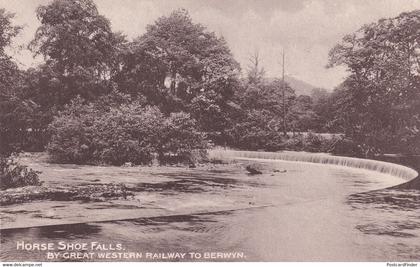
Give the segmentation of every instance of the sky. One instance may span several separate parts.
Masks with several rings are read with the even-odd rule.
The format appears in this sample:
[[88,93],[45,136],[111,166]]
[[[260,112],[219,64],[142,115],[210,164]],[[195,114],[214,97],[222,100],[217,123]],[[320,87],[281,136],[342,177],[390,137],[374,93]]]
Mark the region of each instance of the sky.
[[[332,89],[340,83],[347,75],[344,67],[326,68],[329,50],[342,39],[344,35],[354,32],[365,24],[377,21],[381,18],[394,17],[403,12],[420,9],[420,0],[94,0],[100,13],[110,19],[113,30],[123,32],[130,40],[139,36],[144,33],[148,24],[152,24],[159,16],[169,15],[174,9],[183,8],[188,10],[194,22],[203,24],[209,30],[226,39],[235,58],[241,65],[244,70],[248,67],[250,56],[258,51],[262,65],[268,77],[277,77],[281,75],[281,56],[283,48],[286,56],[285,65],[285,73],[289,75],[318,87]],[[0,7],[16,14],[14,22],[25,27],[15,41],[15,48],[10,51],[22,68],[32,67],[43,60],[36,58],[27,50],[17,48],[24,47],[32,39],[39,24],[35,14],[36,6],[48,4],[51,0],[0,0]]]

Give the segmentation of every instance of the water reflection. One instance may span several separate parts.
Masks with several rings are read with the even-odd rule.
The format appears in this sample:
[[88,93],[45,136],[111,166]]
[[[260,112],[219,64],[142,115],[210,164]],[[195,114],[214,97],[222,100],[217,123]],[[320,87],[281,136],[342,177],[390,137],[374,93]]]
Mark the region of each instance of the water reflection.
[[233,178],[217,177],[201,173],[160,173],[155,176],[170,177],[176,179],[174,180],[162,182],[146,183],[138,183],[133,187],[128,188],[129,191],[138,192],[163,192],[164,194],[183,193],[201,193],[214,191],[218,189],[225,190],[247,186],[250,187],[267,187],[266,183],[257,177],[255,179],[243,180],[235,179]]
[[353,194],[349,196],[348,200],[348,204],[357,209],[371,209],[373,208],[385,210],[404,210],[409,211],[416,210],[420,209],[420,194],[419,190],[400,190],[385,189],[381,190],[377,190],[368,192]]
[[45,238],[62,240],[65,239],[70,239],[87,238],[101,232],[101,226],[93,224],[87,224],[82,223],[78,224],[72,224],[58,225],[38,227],[31,228],[15,229],[6,229],[0,230],[1,238],[2,236],[2,243],[8,242],[8,239],[13,240],[18,240],[17,236],[18,237],[22,236],[22,234],[28,239],[32,239],[36,240]]
[[73,224],[69,225],[61,225],[53,226],[41,227],[39,233],[39,237],[43,238],[60,239],[70,239],[85,238],[100,233],[101,229],[100,225],[82,224]]
[[409,233],[404,232],[404,230],[410,229],[415,229],[419,228],[420,224],[416,224],[416,228],[406,227],[407,226],[401,224],[401,222],[398,222],[394,225],[381,225],[372,223],[372,224],[359,225],[355,228],[366,234],[383,235],[387,235],[397,237],[416,237],[417,235]]
[[[401,190],[383,189],[362,193],[354,194],[348,197],[347,203],[351,206],[354,212],[363,219],[357,224],[355,228],[364,234],[370,235],[394,237],[400,239],[412,239],[417,240],[420,236],[420,192],[417,190]],[[406,250],[403,254],[411,258],[413,255],[408,254]],[[413,249],[419,248],[419,244]],[[361,223],[368,221],[370,223]]]

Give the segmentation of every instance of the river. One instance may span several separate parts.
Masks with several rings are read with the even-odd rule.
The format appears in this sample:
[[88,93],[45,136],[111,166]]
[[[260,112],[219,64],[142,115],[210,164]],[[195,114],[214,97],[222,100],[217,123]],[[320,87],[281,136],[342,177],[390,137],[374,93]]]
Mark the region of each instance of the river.
[[[260,261],[420,261],[420,193],[415,190],[378,190],[404,182],[401,178],[382,173],[353,168],[309,163],[278,161],[259,161],[265,166],[264,174],[252,176],[246,174],[243,168],[248,162],[242,160],[242,167],[234,171],[207,172],[200,176],[200,169],[178,176],[176,172],[154,176],[153,190],[138,193],[138,198],[152,197],[160,205],[161,213],[135,219],[120,220],[116,218],[99,222],[57,225],[1,230],[1,259],[5,261],[46,261],[46,251],[17,251],[16,242],[23,241],[35,243],[53,242],[122,244],[124,251],[143,253],[192,252],[230,252],[243,254],[244,258],[220,260]],[[100,208],[104,203],[95,203],[93,207]]]

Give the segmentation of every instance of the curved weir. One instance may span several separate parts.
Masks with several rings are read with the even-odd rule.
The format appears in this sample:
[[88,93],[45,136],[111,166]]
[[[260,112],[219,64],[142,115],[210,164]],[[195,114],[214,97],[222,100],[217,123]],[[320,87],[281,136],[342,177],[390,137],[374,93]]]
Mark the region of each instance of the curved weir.
[[225,159],[256,159],[273,160],[296,161],[343,166],[363,169],[380,172],[386,174],[392,175],[407,180],[415,179],[418,175],[417,171],[408,167],[392,163],[375,160],[357,158],[338,156],[334,156],[322,153],[297,152],[293,151],[279,152],[246,151],[244,151],[217,149],[209,151],[210,158]]

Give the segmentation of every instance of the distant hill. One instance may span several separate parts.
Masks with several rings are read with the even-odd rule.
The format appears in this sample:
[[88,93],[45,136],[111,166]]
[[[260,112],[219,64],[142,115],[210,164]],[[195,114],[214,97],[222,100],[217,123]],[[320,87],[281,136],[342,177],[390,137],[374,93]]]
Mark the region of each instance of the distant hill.
[[[311,95],[313,89],[318,88],[308,83],[295,78],[290,76],[285,75],[285,80],[295,91],[296,95]],[[275,79],[276,78],[271,77],[266,79],[269,81],[271,81]]]
[[297,79],[290,76],[285,76],[285,80],[295,91],[296,95],[311,95],[313,89],[317,88],[316,87],[308,83]]

